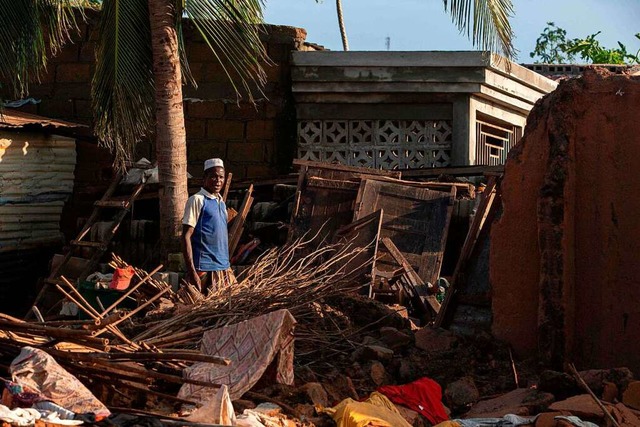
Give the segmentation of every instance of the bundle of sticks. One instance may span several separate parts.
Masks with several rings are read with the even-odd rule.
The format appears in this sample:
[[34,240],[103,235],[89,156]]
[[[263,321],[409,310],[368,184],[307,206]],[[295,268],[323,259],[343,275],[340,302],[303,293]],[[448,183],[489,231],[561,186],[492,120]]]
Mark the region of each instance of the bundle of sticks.
[[[296,347],[317,348],[320,342],[327,348],[349,345],[349,338],[353,333],[344,322],[323,303],[323,299],[357,289],[362,284],[345,282],[343,267],[367,249],[356,248],[348,244],[324,245],[309,253],[306,247],[313,239],[300,239],[285,247],[268,251],[241,277],[237,285],[218,290],[204,297],[194,298],[187,292],[174,292],[169,284],[151,277],[161,266],[149,273],[135,267],[136,281],[113,304],[98,311],[82,295],[73,284],[63,278],[57,290],[85,313],[88,319],[39,322],[27,322],[0,313],[0,357],[6,360],[16,356],[24,345],[37,347],[51,354],[58,362],[90,387],[100,386],[120,391],[124,389],[155,395],[175,403],[189,403],[166,392],[185,382],[214,388],[220,385],[182,378],[182,370],[194,362],[229,364],[229,360],[216,356],[202,354],[198,349],[203,332],[245,320],[280,309],[288,309],[298,321],[299,338]],[[131,311],[118,310],[118,304],[126,298],[135,298],[139,305]],[[169,308],[158,316],[144,316],[153,309],[157,309],[161,299],[170,301]],[[121,268],[129,265],[115,255],[111,266]]]

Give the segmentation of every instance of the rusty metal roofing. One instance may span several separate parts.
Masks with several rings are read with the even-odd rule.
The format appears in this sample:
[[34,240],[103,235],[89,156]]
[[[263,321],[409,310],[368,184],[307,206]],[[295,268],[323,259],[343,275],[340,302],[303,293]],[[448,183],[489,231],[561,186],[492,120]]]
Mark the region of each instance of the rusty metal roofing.
[[29,127],[32,128],[40,128],[44,130],[67,129],[86,128],[87,126],[79,124],[56,119],[52,119],[12,109],[6,108],[0,112],[0,129],[20,129]]
[[64,240],[60,229],[60,221],[65,202],[73,192],[76,158],[76,139],[57,135],[46,135],[34,132],[5,132],[0,139],[0,253],[36,247],[53,246],[61,244]]

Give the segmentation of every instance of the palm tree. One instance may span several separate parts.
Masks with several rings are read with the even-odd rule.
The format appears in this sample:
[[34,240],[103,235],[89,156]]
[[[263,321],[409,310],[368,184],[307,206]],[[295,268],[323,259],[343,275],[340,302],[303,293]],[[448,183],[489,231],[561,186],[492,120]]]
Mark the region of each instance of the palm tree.
[[136,142],[155,129],[156,155],[161,186],[160,195],[160,231],[164,250],[170,252],[178,249],[182,213],[187,199],[187,160],[182,91],[183,82],[195,83],[190,75],[182,38],[182,17],[189,17],[232,81],[251,98],[253,89],[259,89],[265,80],[260,63],[267,58],[259,36],[262,19],[262,0],[103,0],[102,6],[96,68],[92,90],[92,98],[96,121],[96,132],[101,141],[116,153],[116,163],[121,165],[132,157]]
[[345,27],[343,13],[342,4],[341,0],[336,0],[336,7],[339,27],[344,51],[348,51],[349,49],[348,40]]
[[[445,9],[451,16],[453,21],[461,32],[466,32],[471,39],[473,44],[481,49],[499,52],[509,59],[513,59],[515,52],[512,42],[513,32],[510,25],[509,18],[513,13],[512,0],[443,0]],[[341,0],[336,0],[336,8],[339,27],[344,50],[348,52],[349,48],[344,20]]]
[[70,33],[76,26],[76,13],[98,2],[101,8],[95,72],[92,85],[92,101],[95,119],[95,132],[102,143],[114,152],[116,166],[121,168],[134,157],[136,142],[155,133],[159,179],[162,185],[160,193],[160,225],[164,252],[177,250],[182,214],[187,197],[187,160],[182,91],[183,82],[195,83],[190,75],[182,38],[182,18],[188,16],[217,57],[239,93],[244,91],[251,99],[253,90],[259,90],[264,81],[264,72],[259,64],[267,58],[259,37],[262,9],[261,0],[134,0],[49,0],[13,1],[7,3],[0,14],[0,78],[9,84],[12,96],[21,97],[27,95],[29,80],[36,80],[46,65],[47,55],[53,53],[69,40]]

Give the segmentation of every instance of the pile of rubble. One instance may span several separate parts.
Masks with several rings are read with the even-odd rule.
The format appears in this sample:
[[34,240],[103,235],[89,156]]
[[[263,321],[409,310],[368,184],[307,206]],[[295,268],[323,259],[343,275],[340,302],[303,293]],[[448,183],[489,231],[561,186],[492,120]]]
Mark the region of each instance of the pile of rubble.
[[[258,244],[250,238],[241,243],[254,195],[250,186],[238,208],[238,219],[230,224],[235,260],[250,260],[235,285],[203,295],[188,286],[174,287],[164,279],[179,273],[146,272],[114,256],[111,267],[132,271],[133,278],[111,303],[94,302],[63,275],[52,282],[66,302],[80,311],[80,318],[22,320],[0,314],[0,366],[5,372],[0,420],[11,425],[64,424],[223,426],[419,426],[464,427],[528,425],[542,427],[640,426],[640,384],[628,368],[579,371],[567,359],[575,330],[572,321],[573,275],[565,282],[555,277],[569,271],[558,267],[559,253],[570,267],[574,259],[559,231],[574,232],[573,211],[555,208],[580,198],[565,199],[564,180],[573,164],[568,155],[582,148],[566,149],[566,126],[534,128],[545,111],[534,113],[529,135],[563,135],[547,144],[526,143],[514,151],[513,159],[523,159],[505,182],[505,221],[496,228],[498,239],[510,238],[489,256],[489,236],[494,220],[501,216],[501,170],[480,168],[478,185],[448,177],[423,181],[433,171],[384,171],[299,161],[300,173],[291,208],[286,246],[269,249],[255,259]],[[556,126],[576,95],[588,100],[604,86],[613,101],[637,90],[636,82],[587,74],[583,80],[566,84],[537,107],[561,106],[563,110],[548,121]],[[518,211],[516,183],[524,182],[523,164],[538,166],[528,159],[552,159],[527,191],[540,197]],[[541,338],[542,357],[519,358],[508,344],[495,339],[486,326],[494,314],[494,327],[505,339],[519,331],[512,344],[536,345],[528,330]],[[581,219],[582,245],[601,253],[601,246],[590,244],[591,222]],[[607,200],[615,230],[624,215]],[[535,154],[548,145],[554,156]],[[273,207],[286,212],[286,198]],[[530,221],[523,225],[519,212],[526,212]],[[544,261],[527,263],[524,254]],[[489,263],[492,277],[499,286],[489,285]],[[608,225],[609,215],[595,215]],[[527,249],[541,243],[541,253]],[[552,293],[558,283],[566,293]]]

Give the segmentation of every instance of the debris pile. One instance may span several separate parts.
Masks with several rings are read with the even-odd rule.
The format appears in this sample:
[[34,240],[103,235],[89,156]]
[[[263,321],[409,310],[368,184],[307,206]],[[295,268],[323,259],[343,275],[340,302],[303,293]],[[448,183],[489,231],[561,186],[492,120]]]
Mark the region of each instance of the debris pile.
[[[432,172],[383,171],[303,161],[292,201],[286,245],[264,250],[258,237],[247,235],[255,195],[251,185],[237,205],[237,217],[230,223],[230,241],[234,261],[246,263],[239,269],[238,282],[203,295],[188,284],[177,286],[181,273],[160,266],[149,272],[114,255],[110,265],[120,273],[112,278],[117,296],[107,301],[88,293],[63,274],[48,279],[57,292],[64,297],[66,318],[46,319],[35,306],[36,322],[0,314],[0,363],[6,372],[0,419],[13,425],[77,423],[156,424],[199,426],[434,426],[445,427],[490,426],[640,426],[640,383],[628,367],[580,371],[565,357],[585,342],[561,330],[585,311],[555,313],[551,310],[573,295],[574,272],[557,266],[582,266],[585,261],[563,246],[562,233],[587,233],[571,214],[565,178],[579,175],[568,156],[578,149],[569,137],[575,126],[563,125],[574,99],[625,84],[621,97],[638,90],[625,76],[610,80],[588,73],[581,82],[568,82],[537,106],[527,135],[558,135],[539,157],[529,141],[515,149],[505,180],[497,168],[472,167],[481,177],[473,183],[450,177],[424,182],[419,178]],[[494,315],[505,339],[509,338],[509,319],[538,319],[543,358],[497,339],[488,332]],[[525,175],[535,178],[535,197],[519,207],[512,201]],[[630,224],[613,197],[600,207],[616,228]],[[288,212],[286,197],[269,205],[269,227],[277,223],[275,212]],[[617,321],[634,332],[630,308]],[[537,127],[552,104],[554,119]],[[525,323],[515,322],[513,331],[526,334]],[[561,348],[562,364],[547,350]],[[536,292],[518,293],[530,281]],[[497,285],[491,288],[489,258]],[[489,253],[492,226],[497,236]],[[515,336],[514,343],[531,338]],[[538,172],[530,176],[525,166]]]

